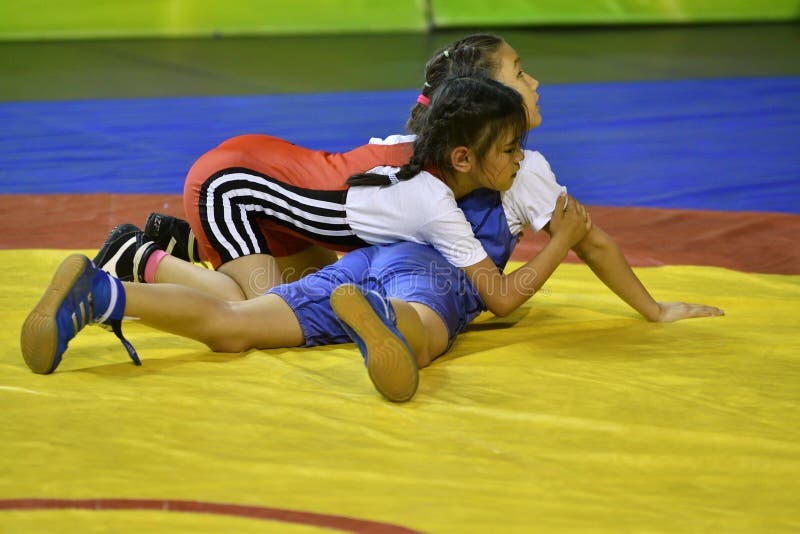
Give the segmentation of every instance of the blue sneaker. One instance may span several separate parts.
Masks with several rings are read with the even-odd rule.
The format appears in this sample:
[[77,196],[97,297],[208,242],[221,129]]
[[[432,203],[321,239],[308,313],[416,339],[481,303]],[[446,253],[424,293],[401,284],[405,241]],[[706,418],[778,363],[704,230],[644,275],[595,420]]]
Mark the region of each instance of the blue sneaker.
[[370,377],[376,389],[386,398],[395,402],[409,401],[417,391],[419,375],[415,355],[405,339],[395,326],[396,318],[394,311],[389,301],[376,292],[363,290],[354,284],[342,284],[334,290],[330,299],[332,308],[343,328],[357,345],[363,356]]
[[21,348],[26,363],[33,372],[40,374],[51,374],[59,364],[70,340],[89,323],[109,326],[120,339],[136,365],[141,365],[138,356],[130,343],[122,336],[121,326],[125,305],[125,291],[120,281],[97,268],[86,256],[74,254],[69,256],[60,264],[42,298],[25,320],[21,332]]

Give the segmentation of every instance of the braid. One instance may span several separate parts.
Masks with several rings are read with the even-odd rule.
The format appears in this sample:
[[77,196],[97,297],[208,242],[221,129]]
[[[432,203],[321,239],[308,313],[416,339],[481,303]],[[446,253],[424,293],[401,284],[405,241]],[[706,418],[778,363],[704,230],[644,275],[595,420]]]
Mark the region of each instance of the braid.
[[388,175],[376,173],[359,173],[348,178],[346,182],[348,186],[381,186],[390,185],[395,181],[403,181],[412,178],[420,173],[423,169],[424,161],[415,150],[408,163],[402,166],[397,172],[392,175]]
[[396,178],[401,181],[410,179],[419,174],[423,170],[424,160],[420,158],[420,156],[415,153],[406,165],[403,165],[396,174]]

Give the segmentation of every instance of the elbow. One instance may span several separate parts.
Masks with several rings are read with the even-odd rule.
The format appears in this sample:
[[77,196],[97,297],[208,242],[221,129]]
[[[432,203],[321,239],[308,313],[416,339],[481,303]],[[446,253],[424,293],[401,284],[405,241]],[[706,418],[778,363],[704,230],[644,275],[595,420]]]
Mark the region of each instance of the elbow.
[[572,249],[579,258],[586,263],[590,263],[592,259],[615,249],[617,246],[614,240],[597,226],[593,226],[583,239],[577,244]]

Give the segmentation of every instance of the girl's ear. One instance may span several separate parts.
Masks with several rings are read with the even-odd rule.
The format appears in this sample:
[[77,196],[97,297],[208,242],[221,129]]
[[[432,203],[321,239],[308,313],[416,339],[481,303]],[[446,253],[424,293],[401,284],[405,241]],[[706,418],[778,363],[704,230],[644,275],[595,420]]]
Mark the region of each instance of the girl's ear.
[[466,146],[460,146],[453,149],[450,157],[452,166],[455,171],[464,173],[472,171],[473,162],[473,156],[471,151]]

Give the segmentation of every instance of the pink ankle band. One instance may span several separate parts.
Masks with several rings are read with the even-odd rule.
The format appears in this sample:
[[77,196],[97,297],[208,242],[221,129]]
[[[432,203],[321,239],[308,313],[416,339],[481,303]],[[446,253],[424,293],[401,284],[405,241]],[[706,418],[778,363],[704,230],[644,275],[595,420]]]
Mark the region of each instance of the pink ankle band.
[[144,278],[145,283],[155,283],[155,277],[158,266],[163,259],[169,254],[162,250],[156,250],[152,252],[145,265]]

